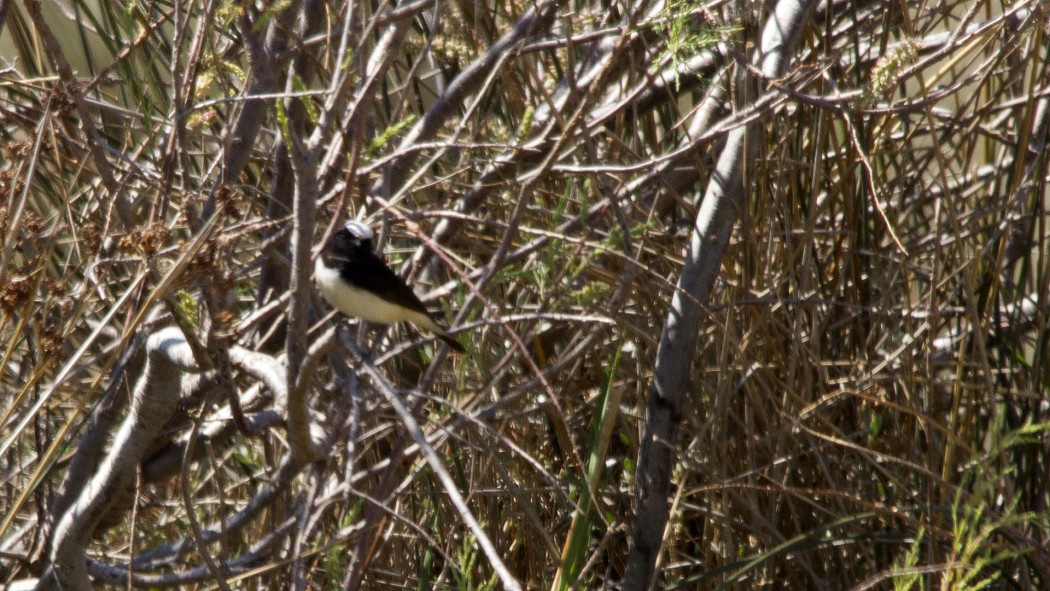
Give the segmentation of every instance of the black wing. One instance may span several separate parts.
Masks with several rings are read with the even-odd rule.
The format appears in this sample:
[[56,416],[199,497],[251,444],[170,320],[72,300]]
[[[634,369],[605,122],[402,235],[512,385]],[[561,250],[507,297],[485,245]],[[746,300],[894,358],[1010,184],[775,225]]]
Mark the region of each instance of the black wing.
[[429,316],[429,312],[410,287],[391,269],[372,252],[341,264],[340,276],[351,285],[375,294],[383,299],[405,308],[425,314]]

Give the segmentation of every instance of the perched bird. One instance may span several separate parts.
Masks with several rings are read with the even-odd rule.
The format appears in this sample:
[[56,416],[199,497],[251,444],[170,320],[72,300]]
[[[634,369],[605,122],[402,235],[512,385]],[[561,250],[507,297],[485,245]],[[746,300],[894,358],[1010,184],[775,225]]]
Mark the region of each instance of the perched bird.
[[315,262],[315,280],[322,297],[343,314],[372,322],[387,324],[406,321],[433,332],[457,352],[464,352],[465,348],[438,323],[407,284],[373,252],[373,231],[366,225],[357,221],[349,221],[329,239]]

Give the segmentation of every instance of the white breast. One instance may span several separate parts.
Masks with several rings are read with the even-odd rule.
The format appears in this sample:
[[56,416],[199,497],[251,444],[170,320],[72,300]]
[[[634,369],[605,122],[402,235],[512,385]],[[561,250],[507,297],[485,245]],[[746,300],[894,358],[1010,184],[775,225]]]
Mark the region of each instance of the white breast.
[[315,262],[315,281],[322,296],[334,307],[345,315],[377,323],[390,324],[400,321],[408,321],[430,329],[434,324],[432,320],[423,314],[392,304],[364,290],[354,287],[342,279],[338,269],[326,266],[320,256]]

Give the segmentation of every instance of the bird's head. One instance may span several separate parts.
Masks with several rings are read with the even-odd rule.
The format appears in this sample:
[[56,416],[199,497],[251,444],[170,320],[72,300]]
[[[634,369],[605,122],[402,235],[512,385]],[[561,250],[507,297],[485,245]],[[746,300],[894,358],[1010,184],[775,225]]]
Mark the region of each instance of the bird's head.
[[330,240],[326,249],[333,254],[344,256],[350,256],[372,252],[372,240],[375,234],[368,226],[361,222],[353,220],[346,223]]

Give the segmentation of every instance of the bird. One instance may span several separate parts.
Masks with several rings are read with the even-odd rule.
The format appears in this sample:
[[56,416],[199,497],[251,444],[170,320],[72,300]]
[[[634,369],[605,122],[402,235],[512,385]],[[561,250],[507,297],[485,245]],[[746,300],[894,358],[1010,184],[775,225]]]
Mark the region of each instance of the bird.
[[459,354],[466,350],[429,312],[407,283],[388,266],[373,251],[374,233],[369,226],[359,221],[353,220],[348,222],[325,243],[315,262],[315,281],[321,295],[328,303],[345,315],[376,323],[389,324],[406,321],[432,332]]

